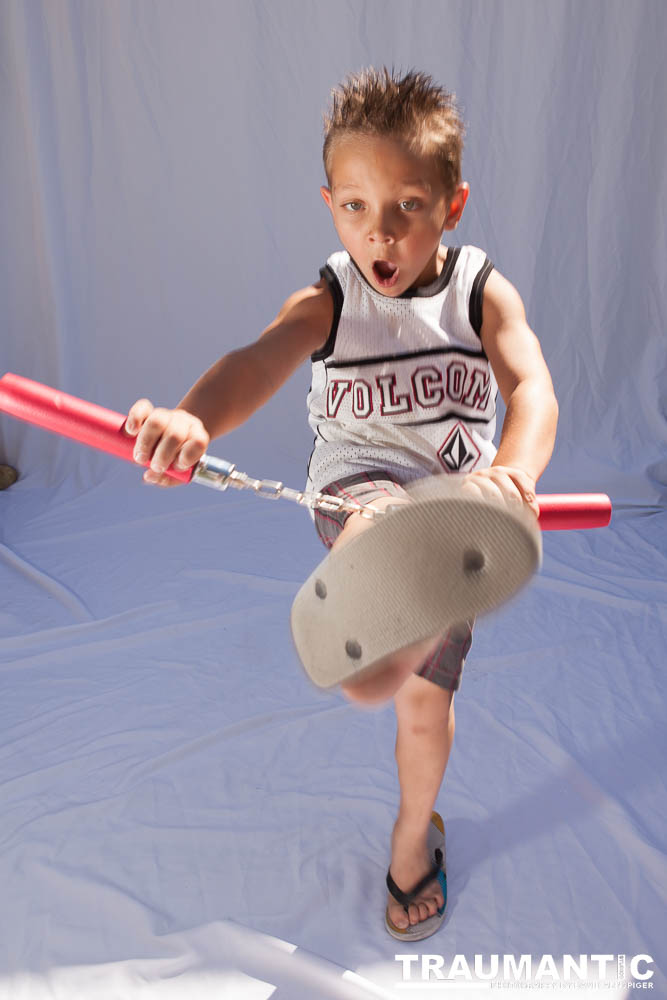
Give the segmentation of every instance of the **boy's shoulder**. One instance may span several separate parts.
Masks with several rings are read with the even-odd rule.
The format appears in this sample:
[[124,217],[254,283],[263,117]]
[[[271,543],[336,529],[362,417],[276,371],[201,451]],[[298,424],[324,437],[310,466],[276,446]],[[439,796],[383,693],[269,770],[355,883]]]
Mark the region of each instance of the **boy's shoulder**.
[[348,273],[352,268],[353,261],[348,251],[343,249],[335,251],[328,256],[325,265],[319,270],[322,277],[329,277],[331,272],[340,280],[345,280]]
[[326,263],[330,265],[333,264],[338,265],[349,264],[351,260],[351,256],[347,250],[343,249],[332,252],[328,257]]
[[458,247],[448,247],[448,256],[453,253],[457,254],[456,267],[457,271],[471,271],[475,272],[486,265],[490,264],[492,265],[484,249],[472,244],[468,244]]
[[290,295],[283,305],[278,315],[278,320],[288,316],[293,317],[297,316],[311,318],[316,317],[326,322],[330,321],[332,312],[331,297],[328,284],[323,276],[318,281],[297,290]]

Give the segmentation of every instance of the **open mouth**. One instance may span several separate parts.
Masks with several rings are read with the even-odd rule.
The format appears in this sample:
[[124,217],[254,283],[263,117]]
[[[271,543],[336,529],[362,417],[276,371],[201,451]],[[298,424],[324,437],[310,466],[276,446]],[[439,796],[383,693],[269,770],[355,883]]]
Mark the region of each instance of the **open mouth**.
[[398,266],[388,261],[378,259],[373,262],[373,273],[376,280],[379,285],[384,288],[389,288],[394,286],[398,280],[399,270]]

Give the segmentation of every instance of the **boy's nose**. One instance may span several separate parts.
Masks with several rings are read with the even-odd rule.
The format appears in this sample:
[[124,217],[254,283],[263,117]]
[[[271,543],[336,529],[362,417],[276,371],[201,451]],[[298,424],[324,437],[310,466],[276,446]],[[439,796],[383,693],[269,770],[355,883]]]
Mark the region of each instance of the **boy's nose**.
[[395,241],[395,234],[389,227],[375,226],[370,229],[369,234],[369,241],[374,244],[393,244]]
[[370,243],[393,243],[395,239],[395,229],[390,218],[386,213],[382,215],[378,214],[371,221],[368,235]]

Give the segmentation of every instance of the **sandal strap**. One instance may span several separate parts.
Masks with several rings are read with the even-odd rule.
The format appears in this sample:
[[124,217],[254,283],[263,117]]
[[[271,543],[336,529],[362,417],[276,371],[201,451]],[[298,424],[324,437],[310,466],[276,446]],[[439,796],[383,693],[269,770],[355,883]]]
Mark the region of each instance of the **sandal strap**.
[[437,879],[442,869],[442,863],[443,855],[440,849],[436,847],[435,854],[435,860],[429,872],[407,893],[399,888],[391,875],[390,869],[388,869],[386,880],[387,887],[392,896],[406,908],[412,903],[420,892],[431,882]]

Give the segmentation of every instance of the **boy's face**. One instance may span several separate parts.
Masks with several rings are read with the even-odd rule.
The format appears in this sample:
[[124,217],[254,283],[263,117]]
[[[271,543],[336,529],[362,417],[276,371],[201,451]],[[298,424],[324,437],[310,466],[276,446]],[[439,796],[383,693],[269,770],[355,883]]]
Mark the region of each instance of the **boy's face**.
[[386,137],[353,137],[340,139],[334,148],[331,163],[331,188],[321,187],[321,194],[331,211],[335,227],[344,246],[368,282],[382,294],[395,298],[411,287],[431,284],[439,274],[442,266],[438,259],[438,249],[443,232],[456,228],[468,196],[468,184],[460,184],[452,197],[448,197],[431,158],[412,154],[399,139]]

